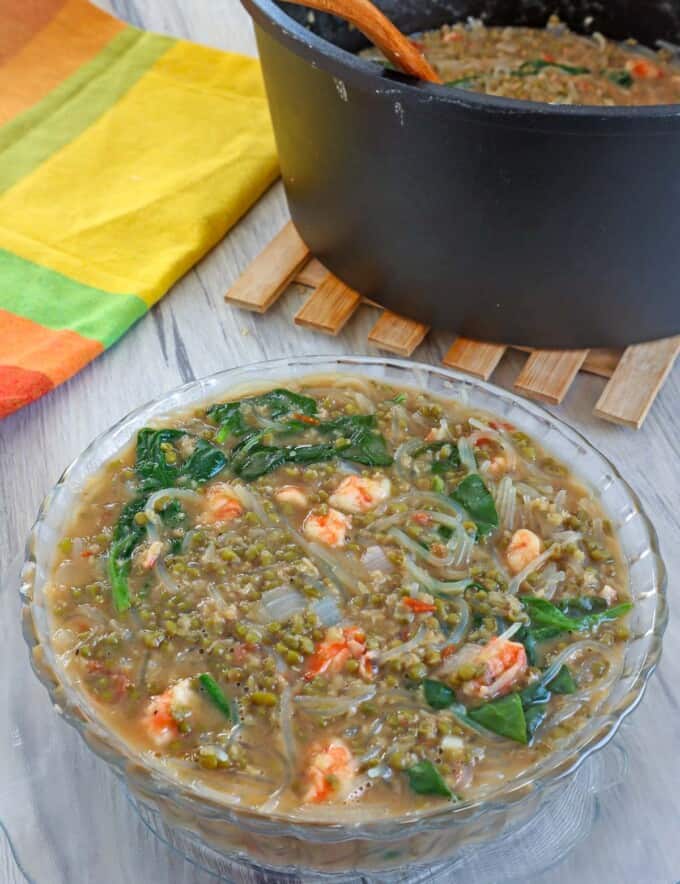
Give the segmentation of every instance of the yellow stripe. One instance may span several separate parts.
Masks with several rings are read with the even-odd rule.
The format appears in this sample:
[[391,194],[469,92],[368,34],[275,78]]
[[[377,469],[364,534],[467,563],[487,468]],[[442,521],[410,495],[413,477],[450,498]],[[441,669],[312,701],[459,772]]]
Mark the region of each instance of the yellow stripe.
[[275,149],[259,68],[255,60],[181,42],[164,54],[123,98],[81,135],[0,196],[0,245],[89,286],[139,294],[150,306],[201,256],[214,245],[277,175]]

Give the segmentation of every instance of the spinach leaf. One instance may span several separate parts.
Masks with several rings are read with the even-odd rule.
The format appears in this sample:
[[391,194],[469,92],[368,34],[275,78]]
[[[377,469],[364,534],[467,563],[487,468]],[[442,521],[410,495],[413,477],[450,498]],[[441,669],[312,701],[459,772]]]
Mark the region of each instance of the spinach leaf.
[[456,488],[450,496],[464,508],[476,524],[480,537],[489,534],[498,527],[499,521],[494,501],[486,486],[480,476],[476,473],[468,475]]
[[215,439],[222,444],[229,436],[241,436],[246,434],[250,429],[245,420],[241,411],[241,407],[239,402],[233,402],[214,405],[207,409],[206,414],[219,425],[220,428]]
[[522,601],[531,619],[532,627],[539,627],[536,631],[549,629],[561,632],[586,631],[605,622],[617,619],[632,609],[632,603],[624,603],[604,610],[586,614],[580,617],[570,617],[549,601],[538,597],[523,597]]
[[468,710],[467,714],[470,719],[491,731],[525,745],[528,741],[527,726],[522,702],[519,694],[513,693],[499,699],[491,701],[476,708]]
[[[181,430],[143,428],[137,434],[135,471],[139,480],[139,494],[122,509],[115,526],[109,551],[107,568],[114,606],[119,613],[128,610],[131,604],[128,581],[133,551],[146,538],[146,526],[137,524],[134,517],[144,509],[151,494],[163,488],[172,487],[183,481],[189,480],[197,484],[202,484],[219,473],[226,465],[226,457],[221,450],[204,439],[197,438],[191,455],[182,463],[171,447],[173,442],[189,434]],[[182,521],[182,509],[177,500],[171,500],[162,511],[162,517],[166,524],[175,526]],[[174,459],[167,458],[171,451],[175,455]]]
[[197,438],[192,453],[182,464],[174,451],[175,459],[171,461],[168,456],[172,442],[189,435],[181,430],[144,428],[138,432],[137,442],[135,470],[140,480],[140,487],[145,492],[152,492],[167,487],[172,487],[181,479],[187,479],[199,483],[205,482],[219,473],[226,465],[226,457],[220,449],[202,438]]
[[132,500],[123,507],[113,531],[112,542],[109,551],[107,570],[112,589],[112,596],[115,609],[121,614],[130,608],[128,578],[130,567],[130,561],[133,551],[145,536],[146,528],[135,521],[135,516],[145,508],[146,502],[146,496],[141,496]]
[[218,474],[224,469],[227,463],[226,457],[220,449],[204,439],[198,438],[195,443],[194,449],[188,458],[179,469],[179,477],[189,479],[199,484],[205,483]]
[[254,405],[268,407],[271,418],[276,419],[288,414],[297,413],[308,416],[314,416],[317,412],[317,404],[315,399],[283,388],[278,388],[264,394],[241,401]]
[[575,692],[577,688],[575,681],[568,667],[564,664],[556,675],[546,686],[551,691],[558,694],[570,694]]
[[259,445],[239,459],[238,463],[232,461],[232,468],[236,475],[246,481],[251,481],[280,467],[286,462],[286,449]]
[[440,474],[457,470],[460,466],[460,458],[458,448],[454,441],[438,441],[422,446],[413,453],[413,457],[417,458],[428,452],[440,452],[445,446],[451,450],[444,457],[434,458],[431,465],[431,472],[434,474]]
[[538,74],[545,68],[553,67],[571,75],[578,75],[590,73],[590,69],[586,67],[579,67],[541,59],[532,59],[522,63],[518,69],[510,72],[512,76],[524,77]]
[[198,680],[201,686],[205,691],[212,703],[229,719],[236,725],[239,721],[239,717],[236,705],[229,700],[213,677],[209,673],[205,673],[198,676]]
[[607,78],[615,84],[623,88],[631,88],[634,82],[634,78],[630,72],[624,69],[620,70],[612,70],[607,72]]
[[157,430],[145,428],[139,431],[137,437],[135,470],[140,480],[140,488],[147,493],[173,486],[179,472],[176,464],[169,462],[166,456],[167,446],[185,435],[183,431],[172,429],[163,429]]
[[424,695],[427,702],[432,708],[441,709],[447,708],[455,702],[455,694],[453,690],[445,684],[439,681],[432,679],[425,679],[423,682]]
[[159,513],[160,517],[165,525],[169,527],[178,527],[184,521],[185,515],[184,511],[178,499],[172,498]]
[[561,611],[571,617],[578,617],[585,613],[590,613],[602,611],[607,609],[607,604],[604,598],[596,596],[582,596],[578,597],[567,597],[560,599],[557,605]]
[[453,794],[446,784],[436,766],[428,760],[421,760],[406,771],[411,789],[418,794],[435,795],[450,798],[454,797]]
[[[230,436],[243,436],[253,429],[246,421],[242,406],[263,407],[269,409],[269,416],[274,420],[290,415],[300,414],[312,418],[317,412],[317,404],[314,399],[283,388],[278,388],[264,394],[246,398],[233,402],[216,404],[207,409],[206,413],[220,428],[215,439],[222,444]],[[288,427],[288,433],[307,428],[306,422],[294,421],[295,429]]]

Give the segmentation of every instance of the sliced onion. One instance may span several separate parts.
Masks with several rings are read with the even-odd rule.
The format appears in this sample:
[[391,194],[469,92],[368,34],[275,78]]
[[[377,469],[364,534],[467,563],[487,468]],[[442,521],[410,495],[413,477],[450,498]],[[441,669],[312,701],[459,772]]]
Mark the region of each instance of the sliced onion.
[[406,557],[404,562],[406,570],[424,587],[430,591],[436,593],[449,597],[460,595],[474,582],[471,578],[467,578],[457,581],[441,581],[435,578],[423,569],[416,565],[410,557]]
[[304,611],[308,605],[308,600],[296,590],[284,585],[266,591],[262,596],[260,602],[261,619],[265,622],[285,622],[295,614]]
[[335,598],[331,596],[326,596],[311,604],[310,610],[315,613],[322,625],[327,627],[335,625],[342,620],[342,613]]
[[407,549],[415,555],[432,565],[446,566],[452,564],[453,560],[453,556],[449,551],[449,555],[445,557],[437,557],[428,550],[415,541],[399,528],[391,527],[388,533],[391,536],[402,546]]
[[252,490],[239,483],[235,483],[230,486],[233,493],[245,509],[253,511],[258,517],[263,525],[273,527],[274,524],[267,514],[262,504],[259,499]]
[[542,566],[544,562],[548,560],[556,548],[557,544],[553,544],[530,563],[510,581],[508,588],[509,593],[515,595],[517,594],[521,585],[528,576]]
[[408,653],[421,645],[423,641],[426,631],[424,625],[421,625],[413,638],[406,642],[396,647],[383,652],[379,653],[376,661],[381,664],[404,654]]
[[386,556],[383,548],[377,545],[367,547],[361,558],[362,565],[369,571],[379,571],[383,573],[390,573],[394,568],[393,564]]

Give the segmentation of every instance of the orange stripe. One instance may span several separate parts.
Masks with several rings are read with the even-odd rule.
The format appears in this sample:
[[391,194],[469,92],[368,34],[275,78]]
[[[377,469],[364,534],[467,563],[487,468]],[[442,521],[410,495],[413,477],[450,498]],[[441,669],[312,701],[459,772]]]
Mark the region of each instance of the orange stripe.
[[6,62],[0,69],[3,88],[0,94],[0,126],[42,99],[53,89],[96,55],[114,36],[125,28],[125,24],[93,6],[86,0],[66,0],[63,7],[41,31],[20,51]]
[[66,0],[3,0],[0,4],[0,16],[2,20],[2,29],[0,29],[0,63],[15,54],[33,38],[35,34],[45,26],[63,5]]
[[46,375],[56,385],[70,377],[103,351],[103,347],[99,342],[85,338],[74,332],[66,330],[52,330],[32,321],[0,309],[0,364],[6,364],[32,371],[38,371]]
[[5,417],[12,412],[36,400],[46,393],[53,389],[54,385],[50,379],[41,372],[28,370],[13,366],[0,365],[0,419]]

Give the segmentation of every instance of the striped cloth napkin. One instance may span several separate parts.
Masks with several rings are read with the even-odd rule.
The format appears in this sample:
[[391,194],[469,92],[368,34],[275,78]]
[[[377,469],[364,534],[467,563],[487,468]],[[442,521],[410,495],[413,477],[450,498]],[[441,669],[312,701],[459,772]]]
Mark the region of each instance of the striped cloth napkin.
[[259,67],[255,60],[202,47],[185,41],[147,33],[118,21],[84,0],[3,0],[0,27],[0,418],[34,400],[68,378],[113,343],[163,295],[176,280],[223,236],[278,175],[275,149]]

